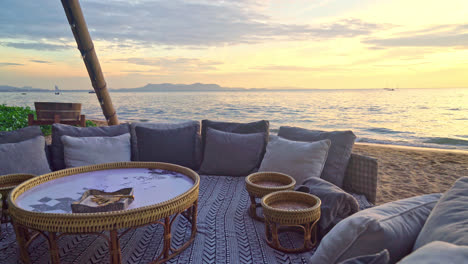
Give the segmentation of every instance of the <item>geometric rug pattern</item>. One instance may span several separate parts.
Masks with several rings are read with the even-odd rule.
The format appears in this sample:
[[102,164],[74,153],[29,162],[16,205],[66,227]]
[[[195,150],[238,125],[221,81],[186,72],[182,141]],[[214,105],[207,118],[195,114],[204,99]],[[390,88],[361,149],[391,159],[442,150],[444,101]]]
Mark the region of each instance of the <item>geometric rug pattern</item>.
[[[307,263],[314,250],[300,254],[286,254],[269,247],[264,240],[265,236],[264,224],[251,218],[247,212],[250,203],[248,194],[245,188],[245,177],[207,176],[201,176],[197,224],[198,231],[194,242],[184,251],[166,263],[277,263]],[[148,263],[161,253],[163,232],[161,225],[155,224],[130,230],[120,240],[122,251],[122,263]],[[61,263],[109,263],[108,245],[104,239],[95,235],[68,235],[59,238],[60,258]],[[0,263],[20,263],[15,234],[11,225],[3,224],[0,236]],[[190,238],[190,225],[184,217],[177,217],[172,227],[172,246],[177,248]],[[37,239],[29,247],[30,256],[32,263],[49,263],[49,254],[47,242],[43,239]],[[302,241],[299,235],[293,233],[289,233],[280,237],[282,245],[293,247],[298,247]],[[360,203],[367,203],[367,201],[360,201]]]

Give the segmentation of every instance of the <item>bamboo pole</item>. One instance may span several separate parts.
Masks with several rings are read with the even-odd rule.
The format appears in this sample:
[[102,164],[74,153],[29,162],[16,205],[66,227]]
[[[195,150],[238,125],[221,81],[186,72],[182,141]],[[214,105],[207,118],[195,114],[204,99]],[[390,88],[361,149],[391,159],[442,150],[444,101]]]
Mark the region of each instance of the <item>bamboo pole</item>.
[[109,94],[102,70],[90,35],[78,0],[61,0],[65,12],[82,57],[85,64],[93,87],[95,91],[105,117],[109,125],[114,125],[119,124],[119,122]]

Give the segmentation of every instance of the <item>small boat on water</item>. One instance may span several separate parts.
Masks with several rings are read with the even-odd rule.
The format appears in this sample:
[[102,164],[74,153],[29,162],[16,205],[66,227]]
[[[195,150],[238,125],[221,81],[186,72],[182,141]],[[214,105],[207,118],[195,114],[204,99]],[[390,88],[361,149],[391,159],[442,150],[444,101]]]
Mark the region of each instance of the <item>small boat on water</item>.
[[384,88],[384,90],[389,91],[395,91],[395,89],[393,88]]
[[20,93],[23,95],[26,95],[26,93],[24,92]]
[[94,90],[91,90],[87,93],[92,94],[96,93],[95,92]]
[[60,91],[57,85],[55,85],[55,95],[60,95]]

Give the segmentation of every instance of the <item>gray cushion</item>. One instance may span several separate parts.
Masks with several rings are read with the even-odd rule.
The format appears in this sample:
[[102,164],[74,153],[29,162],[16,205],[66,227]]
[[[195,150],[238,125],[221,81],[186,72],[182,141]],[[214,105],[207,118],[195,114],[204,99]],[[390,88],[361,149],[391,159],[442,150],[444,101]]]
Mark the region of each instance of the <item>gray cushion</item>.
[[0,175],[20,173],[39,175],[51,172],[49,166],[44,149],[45,141],[43,136],[37,136],[37,137],[16,143],[12,143],[0,144]]
[[311,263],[327,263],[331,264],[338,263],[347,259],[358,256],[377,253],[385,249],[389,250],[390,258],[390,263],[394,263],[411,252],[415,240],[430,212],[442,194],[431,194],[401,200],[388,203],[358,212],[340,222],[323,238],[311,260]]
[[306,180],[302,183],[303,185],[297,187],[298,190],[302,186],[307,187],[308,193],[313,194],[319,197],[321,201],[321,214],[318,226],[320,236],[324,235],[337,223],[343,219],[359,211],[359,205],[356,199],[350,194],[335,185],[320,178],[313,177]]
[[[29,126],[13,131],[0,131],[0,144],[9,143],[16,143],[37,137],[38,136],[43,136],[42,132],[39,126]],[[44,149],[49,165],[51,164],[50,152],[48,147],[46,143]]]
[[[242,134],[263,133],[264,137],[264,142],[261,157],[262,159],[265,152],[268,141],[269,129],[269,121],[265,120],[254,122],[246,123],[224,122],[206,120],[202,120],[202,128],[201,132],[202,140],[203,149],[206,143],[206,134],[207,128],[212,128],[221,131]],[[260,166],[261,158],[256,166],[258,167]]]
[[302,184],[307,179],[311,177],[320,177],[327,155],[330,145],[330,140],[326,140],[314,142],[301,142],[293,141],[277,137],[272,137],[273,140],[268,143],[266,153],[261,163],[259,171],[268,171],[279,172],[287,174],[294,178],[297,184]]
[[309,130],[295,127],[281,126],[278,133],[279,136],[290,140],[301,141],[305,141],[309,142],[327,139],[331,140],[331,144],[327,160],[321,176],[324,179],[336,185],[341,188],[342,187],[346,169],[349,161],[354,143],[356,137],[352,131],[338,131],[328,132],[313,130]]
[[435,241],[425,245],[401,260],[398,264],[455,264],[468,263],[468,246],[459,246],[449,243],[441,241]]
[[349,259],[342,262],[339,263],[341,264],[385,264],[389,263],[389,254],[388,250],[385,249],[380,252],[376,254],[365,255]]
[[64,149],[61,137],[65,135],[75,137],[109,137],[121,135],[129,132],[129,128],[128,124],[124,124],[112,126],[94,127],[77,127],[68,125],[60,124],[52,124],[52,142],[51,146],[52,158],[52,169],[57,170],[64,169],[66,166],[64,160]]
[[199,123],[195,122],[191,122],[184,125],[174,126],[167,126],[163,127],[159,126],[155,126],[151,128],[143,126],[137,126],[135,127],[138,149],[138,157],[139,161],[151,161],[172,163],[194,169],[198,168],[199,154]]
[[16,143],[30,139],[43,135],[41,130],[39,126],[29,126],[13,131],[0,131],[0,144],[11,143]]
[[64,159],[67,168],[114,162],[125,162],[131,160],[130,133],[128,133],[113,137],[78,137],[62,136],[62,142],[64,146]]
[[414,248],[415,250],[433,241],[439,240],[459,245],[468,246],[468,177],[464,177],[457,180],[451,188],[447,191],[444,194],[431,213],[424,226],[417,238]]
[[264,133],[242,134],[232,133],[220,131],[214,129],[208,128],[206,134],[206,141],[203,161],[200,170],[201,174],[236,176],[246,176],[254,170],[261,159],[261,154],[263,150],[264,142]]
[[170,130],[179,128],[194,127],[198,131],[194,134],[196,157],[196,164],[193,169],[198,169],[200,165],[202,157],[201,133],[200,122],[198,121],[186,121],[188,122],[176,123],[146,123],[148,122],[140,123],[131,123],[130,126],[131,139],[132,151],[132,160],[137,161],[139,160],[138,153],[139,153],[135,128],[138,127],[142,127],[151,128],[159,130]]

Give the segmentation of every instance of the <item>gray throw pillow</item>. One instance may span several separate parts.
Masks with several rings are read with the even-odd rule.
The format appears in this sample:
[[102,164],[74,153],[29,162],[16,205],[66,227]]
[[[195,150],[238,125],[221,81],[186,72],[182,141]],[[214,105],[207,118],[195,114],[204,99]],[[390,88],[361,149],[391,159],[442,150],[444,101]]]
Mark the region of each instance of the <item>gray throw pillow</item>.
[[129,133],[118,136],[112,137],[78,137],[62,136],[62,142],[64,146],[64,160],[67,168],[115,162],[123,162],[130,161],[131,153],[130,138],[130,134]]
[[430,194],[409,198],[388,203],[358,212],[338,223],[322,240],[313,256],[310,258],[311,263],[326,263],[333,264],[351,258],[363,255],[378,253],[384,249],[388,249],[390,256],[390,263],[395,263],[411,252],[415,240],[429,214],[442,194]]
[[[11,143],[16,143],[37,137],[38,136],[43,136],[43,134],[39,126],[29,126],[13,131],[0,131],[0,144]],[[49,149],[46,143],[44,145],[44,150],[50,167],[51,162],[50,153]]]
[[0,175],[21,173],[39,175],[51,172],[49,166],[44,149],[45,141],[43,136],[37,136],[37,137],[16,143],[12,143],[0,144]]
[[319,177],[322,172],[324,164],[327,158],[328,151],[330,146],[330,140],[325,140],[314,142],[300,142],[284,139],[280,137],[272,137],[273,140],[268,143],[266,152],[260,166],[259,171],[266,171],[279,172],[287,174],[294,178],[299,186],[307,179],[311,177]]
[[340,264],[385,264],[389,263],[389,254],[388,250],[385,249],[380,252],[376,254],[365,255],[352,258],[339,263]]
[[111,137],[129,133],[129,124],[124,124],[112,126],[94,127],[77,127],[68,125],[60,124],[52,124],[52,142],[51,146],[52,162],[52,169],[57,170],[64,169],[66,166],[64,160],[64,147],[61,138],[63,135],[75,137]]
[[313,177],[304,181],[301,186],[297,186],[297,190],[302,186],[307,187],[309,193],[318,196],[321,201],[321,215],[318,224],[318,230],[321,237],[325,235],[336,223],[359,211],[359,205],[357,200],[350,194],[335,185],[317,177]]
[[468,246],[459,246],[449,243],[441,241],[435,241],[421,247],[400,261],[399,264],[455,264],[468,263]]
[[191,168],[196,170],[199,168],[202,158],[202,153],[200,125],[200,121],[187,121],[189,122],[175,123],[134,123],[130,124],[130,128],[132,149],[132,161],[139,161],[139,154],[138,141],[136,133],[136,127],[143,127],[153,129],[160,131],[168,130],[169,132],[174,130],[181,129],[194,130],[193,138],[195,149],[193,165],[191,165]]
[[188,167],[195,170],[199,165],[198,160],[199,162],[199,125],[197,122],[180,126],[168,127],[155,127],[151,128],[142,126],[136,126],[135,129],[137,141],[139,161],[143,161],[166,162]]
[[321,177],[322,178],[336,185],[341,188],[343,187],[343,181],[345,176],[345,172],[348,164],[356,137],[352,131],[338,131],[328,132],[315,130],[311,130],[295,127],[281,126],[278,133],[279,136],[290,140],[311,142],[328,139],[332,142],[329,150],[328,157],[323,170]]
[[203,161],[199,172],[202,174],[232,176],[246,176],[254,170],[261,159],[261,154],[263,150],[264,142],[264,133],[242,134],[232,133],[220,131],[214,129],[208,128],[206,135],[206,141]]
[[444,193],[442,197],[432,211],[425,224],[418,236],[413,249],[415,250],[433,241],[439,240],[459,245],[468,246],[468,177],[462,177],[456,181],[452,187]]
[[240,134],[245,134],[262,133],[264,142],[260,160],[256,167],[260,166],[261,159],[262,159],[265,153],[266,147],[268,142],[269,128],[269,121],[265,120],[247,123],[223,122],[207,120],[202,120],[202,128],[201,132],[202,140],[202,145],[204,149],[206,142],[206,133],[208,128],[210,128],[221,131]]
[[43,135],[41,130],[39,126],[29,126],[13,131],[0,131],[0,144],[11,143],[16,143],[30,139]]

